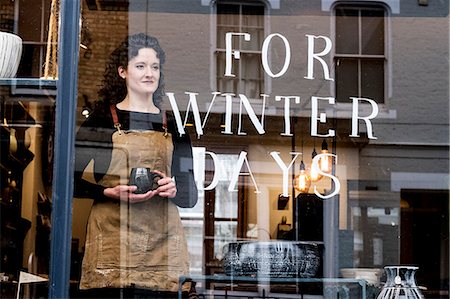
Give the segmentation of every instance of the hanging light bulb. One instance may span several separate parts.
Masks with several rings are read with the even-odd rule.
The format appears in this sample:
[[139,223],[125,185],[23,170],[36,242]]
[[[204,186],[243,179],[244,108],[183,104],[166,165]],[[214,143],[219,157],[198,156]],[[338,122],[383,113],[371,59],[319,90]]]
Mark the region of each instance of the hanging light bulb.
[[296,177],[295,175],[294,183],[294,187],[298,192],[303,193],[307,193],[310,187],[311,181],[310,177],[309,176],[306,172],[306,168],[304,163],[305,162],[301,161],[300,166],[300,172]]
[[[319,161],[319,166],[321,170],[322,171],[326,173],[331,173],[332,167],[332,163],[331,156],[325,156],[327,157],[322,157]],[[322,143],[322,147],[321,154],[325,154],[329,153],[328,146],[328,145],[325,139]]]
[[[319,181],[322,177],[322,175],[313,167],[311,167],[310,170],[310,177],[312,182],[314,182]],[[312,159],[314,159],[314,158],[317,154],[315,147],[314,148],[312,154]]]
[[86,118],[88,118],[90,114],[90,110],[85,106],[84,106],[82,111],[81,114]]

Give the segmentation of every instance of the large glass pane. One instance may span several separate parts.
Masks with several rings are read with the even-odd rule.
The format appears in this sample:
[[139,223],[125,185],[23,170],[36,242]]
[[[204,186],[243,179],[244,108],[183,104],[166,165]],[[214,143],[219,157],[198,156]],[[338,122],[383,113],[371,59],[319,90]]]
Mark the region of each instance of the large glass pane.
[[245,41],[241,38],[242,49],[248,51],[261,51],[264,36],[263,35],[264,33],[263,28],[243,27],[240,29],[245,32],[250,34],[251,38],[250,41]]
[[336,66],[336,95],[339,100],[343,102],[350,101],[350,97],[360,96],[359,95],[358,61],[354,59],[350,59],[338,58]]
[[[417,266],[415,280],[425,298],[449,298],[449,65],[449,1],[195,1],[85,0],[81,1],[33,0],[0,0],[0,240],[0,298],[48,298],[48,286],[58,288],[66,275],[71,298],[176,298],[180,297],[220,298],[360,298],[365,291],[366,297],[377,298],[390,277],[383,274],[385,266]],[[77,65],[64,65],[58,44],[58,26],[66,24],[55,15],[52,4],[81,4],[82,14],[63,41],[75,47],[68,54],[80,53]],[[76,122],[76,154],[57,170],[54,166],[72,151],[59,144],[54,154],[54,138],[69,146],[66,133],[55,132],[55,119],[63,123]],[[263,60],[274,74],[280,71],[287,53],[279,35],[272,40],[265,60],[261,59],[263,40],[275,32],[288,40],[292,56],[285,74],[273,78],[263,67]],[[77,96],[63,89],[64,99],[56,99],[57,87],[68,81],[56,79],[70,74],[78,76]],[[233,38],[233,52],[226,54],[225,33],[250,33],[250,43],[239,36]],[[5,37],[11,35],[23,49],[17,59],[3,55],[20,53],[17,48],[6,49]],[[53,180],[53,173],[63,173],[75,165],[74,185],[62,175]],[[56,258],[50,266],[50,234],[55,237]],[[73,220],[72,234],[68,233],[58,220]],[[235,77],[225,76],[227,54]],[[72,194],[51,198],[59,187]],[[313,165],[322,169],[321,176],[312,177]],[[332,44],[330,52],[320,53],[326,41]],[[375,100],[351,102],[350,96]],[[58,76],[56,67],[68,67]],[[320,168],[326,162],[333,166],[328,170]],[[230,97],[226,93],[241,94],[246,97]],[[196,283],[196,290],[191,289],[190,278]],[[24,278],[43,282],[24,283]],[[77,100],[77,107],[65,107]],[[56,276],[47,281],[53,269]],[[13,61],[19,61],[17,73]]]
[[221,166],[215,171],[215,175],[218,176],[219,182],[216,188],[215,199],[216,197],[215,206],[215,212],[214,214],[216,218],[237,218],[238,209],[237,194],[236,192],[231,193],[227,190],[230,182],[231,176],[233,169],[230,167],[235,164],[237,160],[237,155],[230,155],[220,154],[219,157],[219,162]]
[[[37,1],[20,1],[15,5],[15,9],[18,13],[16,26],[16,30],[22,39],[24,55],[24,63],[20,65],[18,75],[22,77],[30,77],[39,78],[43,76],[45,72],[45,68],[54,60],[49,60],[52,50],[55,54],[57,41],[55,37],[58,31],[58,22],[56,6],[56,1],[52,4],[52,0],[39,0]],[[51,5],[55,6],[54,12],[51,19]]]
[[[229,32],[238,32],[240,29],[238,25],[232,26],[232,24],[228,24],[225,26],[218,26],[217,31],[217,47],[224,50],[226,46],[226,33]],[[242,36],[233,36],[232,41],[234,47],[238,46],[243,38]]]
[[[229,32],[250,34],[250,40],[244,40],[244,37],[240,35],[233,36],[232,41],[233,51],[239,51],[239,57],[233,60],[233,66],[237,66],[232,72],[237,80],[233,80],[233,92],[237,94],[248,90],[250,98],[257,98],[259,91],[264,89],[262,85],[264,76],[260,71],[259,61],[254,61],[254,59],[248,59],[256,56],[245,52],[250,52],[257,53],[261,51],[264,36],[264,6],[260,5],[248,5],[236,3],[226,5],[219,3],[217,6],[218,19],[217,17],[217,47],[221,49],[225,49],[225,34]],[[225,85],[223,78],[225,64],[218,64],[217,86],[220,91],[222,87],[228,88],[232,85]],[[256,72],[256,77],[249,81],[248,72]],[[229,13],[238,13],[234,19],[229,17]],[[252,87],[246,86],[246,82],[250,82]]]
[[362,24],[361,28],[362,32],[361,43],[362,43],[361,50],[361,54],[383,55],[385,50],[384,49],[385,36],[384,21],[384,12],[380,10],[362,10],[361,14],[362,20]]
[[336,11],[336,53],[343,54],[359,54],[359,17],[358,10],[342,8],[338,8]]
[[[0,1],[0,130],[1,149],[0,174],[0,294],[1,298],[43,298],[48,296],[48,277],[50,270],[50,240],[53,202],[52,193],[54,187],[53,176],[55,125],[56,82],[55,77],[42,78],[44,71],[52,62],[46,58],[46,47],[49,42],[55,42],[54,55],[57,51],[58,35],[57,27],[51,41],[48,38],[50,23],[58,18],[58,8],[50,15],[50,1]],[[24,273],[29,275],[29,284],[21,285]]]
[[218,63],[217,64],[218,67],[217,72],[217,89],[223,92],[236,93],[238,87],[240,70],[238,62],[234,61],[232,67],[232,72],[235,76],[231,81],[224,76],[225,72],[225,52],[218,52],[216,58]]
[[[52,203],[51,195],[52,185],[53,154],[52,143],[54,136],[54,97],[39,98],[31,96],[26,102],[11,94],[11,86],[0,86],[2,101],[0,110],[2,119],[1,134],[2,145],[1,152],[1,204],[0,208],[1,216],[1,260],[0,271],[3,276],[2,280],[10,282],[18,281],[20,270],[44,277],[49,274],[50,238]],[[1,285],[5,296],[10,296],[14,285],[6,286]],[[42,297],[47,295],[45,282],[39,293]],[[32,82],[38,86],[40,82]]]
[[241,84],[242,88],[241,92],[246,95],[252,98],[258,98],[260,94],[264,92],[264,86],[262,78],[263,78],[263,70],[258,64],[261,59],[260,54],[247,54],[242,56],[245,62],[242,65],[243,70],[242,71],[243,75]]
[[[444,62],[448,57],[448,3],[441,1],[428,1],[428,7],[413,1],[399,5],[394,1],[324,1],[319,5],[314,1],[82,1],[77,124],[82,133],[77,140],[77,151],[86,161],[80,165],[76,156],[77,176],[83,170],[84,179],[96,187],[81,195],[79,176],[76,180],[73,219],[74,258],[72,270],[77,292],[73,294],[88,297],[91,291],[105,291],[103,280],[117,292],[128,285],[150,298],[153,291],[169,292],[174,299],[185,276],[195,280],[199,297],[278,298],[316,297],[321,298],[360,298],[363,292],[376,299],[386,282],[383,267],[391,265],[418,265],[416,278],[426,298],[448,298],[448,183],[449,159],[448,66]],[[147,165],[166,139],[146,145],[146,140],[121,145],[122,159],[112,158],[111,149],[116,142],[147,131],[162,133],[162,119],[152,119],[162,111],[166,111],[173,148],[169,144],[163,152],[172,153],[170,177],[174,177],[177,190],[176,199],[163,199],[164,204],[177,209],[178,215],[149,205],[155,198],[139,203],[129,202],[135,195],[127,194],[117,201],[107,197],[115,186],[115,172],[124,168],[122,188],[130,188],[131,165],[139,161]],[[156,37],[165,54],[158,78],[149,69],[147,75],[137,76],[132,65],[110,67],[116,77],[104,77],[112,52],[128,37],[139,33]],[[271,41],[265,61],[261,59],[263,41],[272,33],[288,39],[291,55],[286,72],[278,77],[271,77],[267,67],[275,74],[282,70],[286,46],[278,36]],[[177,200],[191,192],[178,172],[192,169],[197,189],[197,202],[193,207]],[[98,99],[115,102],[123,136],[115,127],[110,108],[100,109]],[[233,37],[232,52],[226,53],[225,36],[226,32],[249,33],[252,40],[246,41],[240,36]],[[297,271],[295,264],[308,258],[314,259],[312,274]],[[159,109],[152,110],[156,84],[165,81]],[[311,171],[327,162],[334,167],[313,179]],[[143,252],[152,252],[156,247],[165,252],[165,256],[134,258]],[[129,89],[111,88],[114,93],[105,93],[104,86],[117,81]],[[106,236],[97,229],[107,223],[119,225]],[[120,273],[124,285],[119,285],[104,273]],[[108,258],[91,244],[100,244],[111,253]],[[307,244],[313,246],[308,257],[298,256]],[[140,51],[123,51],[123,57],[138,57]],[[172,240],[182,254],[177,256],[174,247],[166,246],[166,239]],[[161,278],[160,272],[165,272],[165,280],[157,286],[150,283]],[[321,53],[326,41],[332,44],[330,52]],[[234,77],[226,76],[227,63],[231,65]],[[177,262],[180,255],[186,268],[180,271]],[[191,167],[190,150],[193,146],[195,159]],[[164,287],[165,281],[171,281],[172,289]],[[350,97],[361,97],[359,102],[351,102]],[[318,279],[305,285],[309,276]],[[130,109],[128,101],[139,104]],[[296,185],[303,178],[306,186]],[[179,153],[188,154],[178,161]],[[148,92],[139,92],[145,85]],[[231,97],[227,93],[244,95]]]
[[236,240],[237,230],[237,223],[229,221],[227,222],[225,221],[215,222],[215,229],[214,256],[216,259],[221,260],[224,258],[224,246],[230,242]]
[[226,25],[239,25],[240,21],[239,22],[240,17],[239,12],[240,14],[240,7],[236,5],[226,4],[218,4],[217,7],[217,22],[219,26]]
[[384,103],[384,60],[369,59],[361,61],[361,76],[362,74],[361,83],[361,93],[374,100],[378,103]]

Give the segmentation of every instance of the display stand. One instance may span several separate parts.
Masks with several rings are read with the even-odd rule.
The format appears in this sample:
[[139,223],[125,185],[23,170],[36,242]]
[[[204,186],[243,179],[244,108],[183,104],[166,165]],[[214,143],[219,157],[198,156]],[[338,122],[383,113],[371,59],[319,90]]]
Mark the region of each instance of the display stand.
[[[215,275],[194,275],[190,276],[181,276],[179,280],[178,298],[182,299],[182,287],[185,283],[193,281],[199,285],[202,281],[205,285],[209,285],[209,289],[205,291],[207,297],[210,293],[212,299],[216,293],[216,288],[220,288],[220,294],[221,298],[228,298],[228,296],[235,298],[240,296],[235,294],[230,295],[228,294],[242,284],[255,286],[258,293],[252,292],[251,298],[293,298],[291,297],[284,297],[281,293],[272,294],[270,290],[270,286],[282,286],[286,288],[291,287],[295,287],[297,291],[296,296],[303,299],[308,293],[308,286],[314,285],[322,287],[324,296],[335,294],[337,298],[343,299],[346,298],[359,298],[366,299],[367,287],[367,282],[363,279],[331,278],[301,278],[261,277],[239,276]],[[249,297],[242,292],[243,298]]]

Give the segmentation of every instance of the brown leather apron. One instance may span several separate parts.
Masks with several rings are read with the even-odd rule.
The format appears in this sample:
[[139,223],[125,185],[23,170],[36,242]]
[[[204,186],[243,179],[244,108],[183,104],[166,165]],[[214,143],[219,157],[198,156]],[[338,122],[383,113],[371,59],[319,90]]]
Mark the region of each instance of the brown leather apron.
[[[97,202],[93,206],[89,217],[80,285],[80,289],[101,288],[107,287],[114,288],[124,288],[132,286],[163,291],[177,291],[179,275],[188,275],[189,263],[187,245],[177,207],[170,199],[157,196],[149,200],[141,203],[130,204],[124,201],[118,202]],[[106,175],[98,184],[107,187],[113,187],[119,184],[127,184],[132,167],[147,167],[153,170],[160,170],[170,177],[173,147],[171,135],[163,132],[155,131],[123,131],[116,125],[117,131],[112,134],[113,146],[111,163]]]

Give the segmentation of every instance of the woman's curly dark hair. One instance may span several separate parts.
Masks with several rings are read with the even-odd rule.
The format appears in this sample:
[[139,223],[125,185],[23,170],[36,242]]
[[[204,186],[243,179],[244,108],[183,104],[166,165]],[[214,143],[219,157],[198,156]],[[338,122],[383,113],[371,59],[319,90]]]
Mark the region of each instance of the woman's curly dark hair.
[[141,33],[137,34],[128,36],[111,54],[105,68],[104,77],[102,81],[102,88],[98,91],[99,99],[99,104],[104,107],[107,107],[111,104],[115,104],[123,100],[127,93],[127,87],[124,79],[119,76],[118,69],[120,66],[126,69],[130,60],[138,55],[139,50],[143,48],[150,48],[154,50],[160,61],[160,76],[158,88],[153,95],[153,100],[156,106],[159,107],[164,93],[164,82],[163,65],[165,61],[165,53],[159,44],[158,40],[154,37]]

